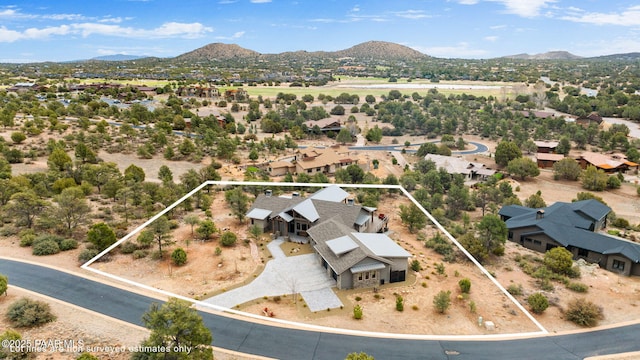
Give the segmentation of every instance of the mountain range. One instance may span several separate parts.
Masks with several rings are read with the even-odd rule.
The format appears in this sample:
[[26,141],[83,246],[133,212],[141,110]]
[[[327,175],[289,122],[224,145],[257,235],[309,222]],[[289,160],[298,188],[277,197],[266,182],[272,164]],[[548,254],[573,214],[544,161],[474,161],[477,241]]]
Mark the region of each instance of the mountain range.
[[[244,48],[236,44],[212,43],[199,48],[177,56],[171,59],[180,61],[195,62],[238,60],[278,60],[282,61],[299,60],[307,60],[315,58],[331,58],[335,59],[350,58],[361,60],[410,61],[428,59],[433,57],[406,46],[395,43],[380,41],[368,41],[343,50],[330,52],[326,51],[320,51],[310,52],[302,50],[293,52],[286,52],[275,54],[263,54],[256,51]],[[575,55],[565,51],[551,51],[532,55],[526,53],[501,57],[497,59],[532,60],[576,60],[580,59],[597,60],[640,60],[640,53],[633,53],[617,54],[587,58]],[[120,54],[93,58],[92,61],[112,61],[135,60],[143,58],[145,56],[125,55]]]

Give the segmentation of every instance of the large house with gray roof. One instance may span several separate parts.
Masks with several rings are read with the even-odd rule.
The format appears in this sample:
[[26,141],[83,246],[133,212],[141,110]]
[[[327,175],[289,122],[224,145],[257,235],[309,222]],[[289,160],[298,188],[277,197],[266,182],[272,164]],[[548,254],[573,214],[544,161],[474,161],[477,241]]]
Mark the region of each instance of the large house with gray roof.
[[508,239],[518,243],[527,248],[542,252],[558,246],[564,247],[572,253],[575,259],[581,258],[592,263],[598,263],[602,268],[625,275],[640,275],[640,244],[598,232],[606,227],[608,214],[612,211],[609,207],[596,200],[591,199],[571,203],[557,202],[545,208],[534,209],[516,205],[505,206],[498,212],[508,229]]
[[331,185],[316,192],[305,198],[298,193],[285,196],[274,196],[270,190],[258,196],[246,216],[250,219],[250,224],[259,226],[266,232],[271,232],[278,236],[282,236],[293,241],[309,241],[318,255],[321,263],[329,275],[334,278],[339,289],[366,287],[372,287],[387,283],[405,280],[410,254],[382,232],[387,231],[388,217],[378,213],[376,208],[362,206],[355,203],[348,193],[336,185]]

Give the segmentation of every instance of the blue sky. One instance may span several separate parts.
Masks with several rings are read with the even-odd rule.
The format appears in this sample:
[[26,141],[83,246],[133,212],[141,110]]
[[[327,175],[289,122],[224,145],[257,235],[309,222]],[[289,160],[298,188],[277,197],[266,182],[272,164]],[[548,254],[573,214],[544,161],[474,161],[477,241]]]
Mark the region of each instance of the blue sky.
[[300,50],[341,50],[366,41],[376,40],[393,42],[408,46],[429,55],[448,58],[489,58],[522,53],[538,53],[556,50],[565,50],[580,56],[592,56],[640,51],[640,4],[635,0],[417,0],[409,1],[289,0],[0,0],[0,62],[68,61],[115,54],[173,57],[213,42],[234,44],[263,53],[275,53]]

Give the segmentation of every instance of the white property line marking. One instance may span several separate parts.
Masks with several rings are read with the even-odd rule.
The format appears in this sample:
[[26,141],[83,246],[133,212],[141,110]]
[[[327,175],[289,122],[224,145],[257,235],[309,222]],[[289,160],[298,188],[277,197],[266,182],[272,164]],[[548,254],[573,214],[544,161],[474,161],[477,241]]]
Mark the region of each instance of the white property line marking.
[[[400,185],[368,184],[350,184],[278,182],[214,181],[206,181],[157,214],[112,245],[82,265],[81,268],[115,280],[169,297],[173,297],[193,303],[196,307],[205,308],[270,322],[297,327],[303,329],[314,330],[339,334],[385,338],[409,339],[418,340],[458,340],[462,339],[477,340],[528,337],[548,334],[547,330],[467,251],[453,236]],[[539,328],[540,332],[533,332],[509,334],[477,335],[435,335],[413,334],[383,333],[335,328],[289,321],[280,319],[268,318],[259,315],[239,311],[207,303],[146,285],[89,267],[94,262],[162,216],[208,185],[236,186],[307,187],[322,187],[337,186],[341,188],[371,188],[394,189],[402,191],[447,237],[451,241],[483,272],[492,282],[496,286]]]

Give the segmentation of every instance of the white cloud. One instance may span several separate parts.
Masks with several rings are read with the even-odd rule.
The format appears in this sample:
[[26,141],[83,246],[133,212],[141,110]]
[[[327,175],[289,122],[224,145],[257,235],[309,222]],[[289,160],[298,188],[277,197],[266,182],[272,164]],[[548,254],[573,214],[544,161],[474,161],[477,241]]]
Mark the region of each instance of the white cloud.
[[170,22],[163,24],[159,27],[152,29],[139,29],[99,23],[88,23],[78,23],[54,27],[36,28],[30,28],[21,32],[0,27],[0,42],[12,42],[20,40],[32,40],[45,39],[54,36],[77,34],[86,37],[93,35],[98,35],[120,37],[145,38],[186,38],[190,39],[202,37],[207,33],[213,32],[213,28],[205,26],[199,23],[184,23]]
[[251,3],[269,3],[273,0],[250,0]]
[[491,26],[489,28],[492,30],[499,30],[507,28],[507,25],[503,25],[505,24],[501,25],[497,25]]
[[605,40],[591,41],[580,44],[578,48],[575,51],[581,55],[586,56],[595,56],[626,53],[635,52],[640,52],[640,39],[632,38],[619,37]]
[[484,37],[484,39],[485,41],[494,42],[498,40],[500,38],[497,36],[488,36]]
[[630,7],[623,11],[618,13],[609,13],[587,12],[583,10],[575,8],[569,9],[571,14],[561,17],[561,19],[574,22],[587,23],[595,25],[608,25],[631,26],[640,26],[640,5],[636,5]]
[[456,0],[459,4],[466,5],[474,5],[478,3],[480,1],[478,0]]
[[429,18],[433,16],[427,14],[422,10],[406,10],[404,11],[394,12],[395,15],[401,18],[412,19],[418,19]]
[[513,14],[523,17],[529,18],[539,16],[541,9],[548,7],[552,3],[556,2],[556,0],[489,0],[487,1],[497,2],[503,4],[506,8],[506,13]]

